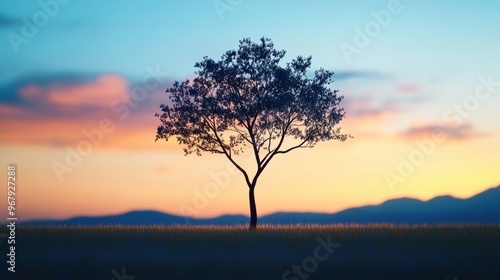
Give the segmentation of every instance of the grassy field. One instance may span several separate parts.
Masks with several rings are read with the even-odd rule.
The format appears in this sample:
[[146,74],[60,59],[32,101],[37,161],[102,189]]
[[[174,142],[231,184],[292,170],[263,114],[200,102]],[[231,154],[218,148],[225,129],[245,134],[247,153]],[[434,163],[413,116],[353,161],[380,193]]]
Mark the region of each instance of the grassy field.
[[[500,225],[479,225],[399,226],[376,224],[372,225],[331,225],[261,226],[255,231],[248,231],[246,226],[213,227],[207,226],[117,226],[81,227],[44,227],[22,226],[17,229],[16,244],[16,272],[14,278],[10,272],[7,279],[114,279],[118,280],[183,279],[409,279],[482,279],[500,279]],[[5,244],[1,242],[3,258]]]

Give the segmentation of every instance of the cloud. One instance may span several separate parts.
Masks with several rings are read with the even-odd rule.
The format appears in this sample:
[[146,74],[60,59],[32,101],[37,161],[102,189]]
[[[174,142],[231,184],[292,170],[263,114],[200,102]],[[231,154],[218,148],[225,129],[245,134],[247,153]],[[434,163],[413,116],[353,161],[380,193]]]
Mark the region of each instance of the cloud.
[[0,28],[2,27],[6,27],[15,25],[19,25],[22,24],[22,21],[18,20],[20,19],[10,17],[5,15],[0,14]]
[[154,166],[153,165],[152,171],[156,173],[165,174],[170,172],[170,168],[167,165],[163,164],[159,164]]
[[432,99],[432,96],[426,92],[423,85],[417,82],[412,82],[397,84],[385,81],[366,84],[352,83],[345,85],[340,89],[340,93],[346,97],[342,103],[346,112],[347,118],[362,119],[383,118],[412,112],[417,108],[419,104],[423,104]]
[[459,126],[448,126],[444,125],[432,124],[411,127],[405,131],[400,134],[403,138],[411,140],[431,137],[439,133],[445,134],[447,138],[453,140],[465,140],[480,137],[487,135],[487,133],[477,131],[471,124],[467,123]]
[[417,93],[422,90],[422,86],[420,84],[414,83],[404,83],[406,84],[402,84],[396,85],[396,91],[402,94],[413,94]]
[[114,100],[118,100],[124,97],[128,93],[127,82],[122,76],[111,74],[105,74],[97,77],[93,80],[89,82],[69,84],[61,83],[54,83],[47,85],[40,85],[32,83],[24,86],[19,89],[19,96],[28,101],[36,100],[39,102],[45,102],[51,105],[61,107],[66,107],[66,109],[77,106],[109,106]]
[[350,94],[346,96],[342,103],[342,105],[346,112],[346,117],[353,119],[378,119],[395,115],[401,113],[407,108],[408,100],[404,98],[400,98],[394,95],[383,94],[385,93],[383,89],[373,88],[365,88],[360,95],[356,96]]
[[385,99],[378,100],[366,96],[359,98],[351,98],[347,99],[343,102],[346,113],[349,118],[368,118],[379,117],[383,115],[389,115],[395,113],[399,113],[400,109],[394,101],[390,99]]
[[165,90],[172,84],[166,80],[158,84],[155,88],[146,91],[144,98],[136,99],[131,93],[136,87],[142,85],[142,81],[135,81],[118,74],[107,73],[99,74],[91,74],[59,73],[24,77],[0,88],[2,94],[0,98],[0,144],[17,145],[51,146],[62,147],[68,145],[73,146],[85,139],[84,131],[99,129],[99,122],[104,119],[109,119],[115,128],[112,133],[105,135],[104,140],[99,146],[110,148],[162,148],[167,146],[159,144],[155,145],[154,138],[159,121],[153,114],[159,110],[159,105],[168,100]]
[[357,79],[384,79],[388,77],[388,75],[373,71],[336,71],[333,77],[336,81],[337,80]]
[[88,83],[94,81],[101,75],[105,75],[107,73],[101,74],[78,73],[72,72],[66,72],[62,73],[53,73],[47,74],[35,73],[21,77],[7,84],[0,85],[0,90],[2,93],[0,96],[0,103],[6,103],[22,105],[26,105],[31,102],[22,96],[20,96],[20,89],[30,85],[45,88],[56,85],[69,87]]
[[19,107],[0,104],[0,118],[2,118],[2,119],[8,116],[14,116],[18,117],[23,115],[24,113],[25,115],[25,111],[23,108],[19,108]]

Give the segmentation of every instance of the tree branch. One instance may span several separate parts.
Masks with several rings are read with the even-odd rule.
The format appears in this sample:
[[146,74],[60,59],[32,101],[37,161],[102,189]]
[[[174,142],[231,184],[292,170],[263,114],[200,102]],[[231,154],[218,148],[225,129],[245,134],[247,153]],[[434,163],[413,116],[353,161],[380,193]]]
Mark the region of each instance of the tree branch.
[[251,140],[247,138],[247,136],[242,132],[244,131],[242,131],[235,126],[232,127],[235,129],[227,128],[227,130],[232,131],[237,133],[246,141],[250,144],[252,144]]
[[[229,160],[244,176],[246,182],[249,187],[250,187],[251,183],[249,177],[247,173],[232,157],[231,150],[228,151],[225,146],[222,140],[217,133],[216,125],[215,122],[213,126],[212,126],[208,123],[209,128],[211,129],[215,136],[215,139],[219,145],[222,149],[223,152]],[[204,120],[206,120],[205,117]]]
[[305,146],[302,146],[309,141],[306,138],[305,140],[298,145],[297,145],[286,150],[280,151],[276,151],[275,155],[276,154],[285,154],[295,149],[300,148],[307,147],[307,145]]
[[261,163],[261,167],[257,172],[255,178],[254,176],[254,180],[256,183],[256,179],[269,163],[279,150],[281,147],[284,141],[287,132],[291,124],[295,119],[295,117],[292,118],[288,120],[288,121],[281,132],[281,135],[280,140],[276,148],[271,151],[268,152],[268,153],[263,159]]
[[[254,153],[255,158],[257,166],[257,168],[260,168],[261,164],[258,148],[257,150],[257,144],[255,140],[255,137],[253,133],[253,129],[252,125],[248,124],[248,130],[250,137],[252,141],[252,146]],[[255,122],[255,117],[254,120]]]

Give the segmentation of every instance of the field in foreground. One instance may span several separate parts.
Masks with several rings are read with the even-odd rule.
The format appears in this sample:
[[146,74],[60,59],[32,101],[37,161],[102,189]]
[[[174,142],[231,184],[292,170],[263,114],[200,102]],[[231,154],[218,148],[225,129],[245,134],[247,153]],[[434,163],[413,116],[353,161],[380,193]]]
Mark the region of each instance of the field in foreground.
[[[246,226],[215,227],[203,226],[126,226],[75,227],[25,226],[17,228],[16,245],[16,273],[8,273],[7,279],[114,279],[118,280],[195,279],[433,279],[483,279],[500,279],[500,225],[482,225],[396,226],[385,224],[369,225],[334,225],[262,226],[256,231],[248,231]],[[2,253],[5,259],[5,243],[1,243]]]

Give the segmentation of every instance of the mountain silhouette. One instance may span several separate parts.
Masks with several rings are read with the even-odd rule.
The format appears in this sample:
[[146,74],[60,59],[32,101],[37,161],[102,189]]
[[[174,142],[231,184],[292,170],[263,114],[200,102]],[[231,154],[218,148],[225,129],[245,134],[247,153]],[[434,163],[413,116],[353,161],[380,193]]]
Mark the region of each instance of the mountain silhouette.
[[[391,199],[380,204],[347,209],[333,214],[325,213],[299,212],[279,212],[264,216],[259,219],[259,223],[282,224],[319,224],[342,223],[358,223],[362,224],[371,223],[416,224],[459,223],[500,223],[500,185],[466,199],[461,199],[450,196],[439,196],[426,201],[410,198]],[[181,224],[202,225],[223,225],[246,224],[249,218],[243,215],[225,215],[213,218],[204,219],[178,216],[156,211],[132,211],[127,213],[117,215],[94,217],[77,217],[65,220],[36,220],[22,223],[22,224],[39,225],[148,225],[156,224],[165,225]]]

